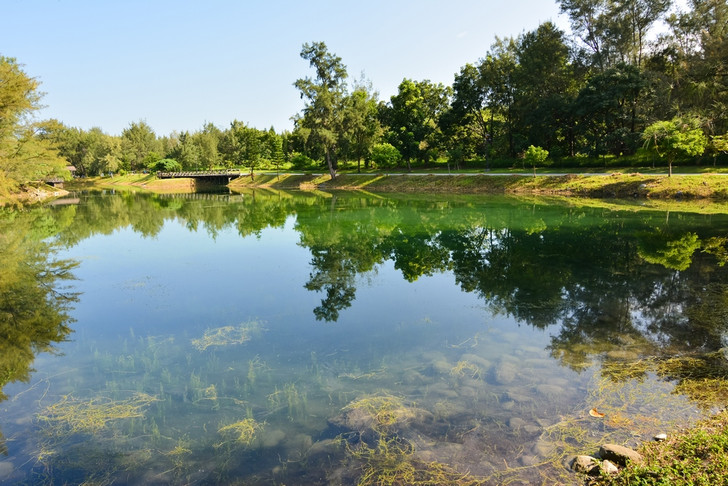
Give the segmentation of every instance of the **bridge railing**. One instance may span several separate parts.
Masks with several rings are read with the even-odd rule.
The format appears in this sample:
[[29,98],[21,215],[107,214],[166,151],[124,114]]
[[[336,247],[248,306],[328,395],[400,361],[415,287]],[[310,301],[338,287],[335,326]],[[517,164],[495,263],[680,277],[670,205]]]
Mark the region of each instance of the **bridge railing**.
[[173,172],[163,172],[161,171],[157,172],[157,178],[174,178],[197,177],[212,177],[235,176],[240,176],[242,171],[235,169],[224,169],[222,170],[191,171]]

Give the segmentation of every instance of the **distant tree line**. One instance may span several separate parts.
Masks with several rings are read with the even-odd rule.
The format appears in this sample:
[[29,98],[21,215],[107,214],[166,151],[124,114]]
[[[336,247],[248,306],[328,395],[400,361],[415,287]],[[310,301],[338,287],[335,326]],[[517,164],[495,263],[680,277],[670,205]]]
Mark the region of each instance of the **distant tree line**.
[[[301,54],[316,71],[316,77],[295,82],[307,104],[296,120],[295,136],[304,142],[303,153],[315,159],[325,154],[332,172],[338,159],[374,160],[381,165],[429,161],[444,158],[458,166],[471,159],[489,162],[523,157],[529,147],[539,148],[552,156],[563,160],[633,155],[644,148],[652,149],[652,158],[665,158],[670,166],[675,159],[706,154],[714,159],[728,151],[728,5],[724,0],[690,0],[688,11],[671,12],[671,0],[558,0],[562,12],[570,17],[573,39],[549,21],[515,38],[497,39],[483,58],[460,69],[451,87],[425,80],[404,79],[390,100],[378,102],[376,92],[360,83],[347,93],[346,71],[340,59],[328,52],[324,43],[305,44]],[[658,24],[667,26],[665,34],[652,35]]]
[[[618,162],[651,148],[651,160],[663,157],[670,167],[683,158],[701,156],[714,163],[728,152],[728,6],[724,0],[689,0],[687,11],[673,10],[672,0],[557,0],[562,12],[570,18],[572,37],[549,21],[516,37],[498,38],[481,59],[460,68],[451,87],[425,80],[404,79],[390,100],[380,100],[377,92],[367,80],[349,81],[345,64],[321,42],[305,43],[300,54],[316,74],[294,82],[306,106],[294,118],[293,132],[258,129],[236,120],[221,128],[209,123],[196,131],[158,136],[144,120],[131,123],[119,136],[105,134],[100,128],[83,130],[52,121],[34,125],[22,123],[39,104],[34,79],[16,104],[4,101],[13,86],[0,80],[0,160],[6,177],[35,177],[38,171],[17,169],[31,159],[44,172],[58,172],[58,158],[53,159],[54,149],[83,176],[120,171],[166,170],[226,167],[313,169],[327,167],[333,177],[342,162],[381,167],[425,165],[438,159],[459,166],[475,160],[490,166],[512,165],[531,147],[540,149],[563,165],[580,165],[612,157]],[[0,58],[0,67],[24,77],[13,59]]]

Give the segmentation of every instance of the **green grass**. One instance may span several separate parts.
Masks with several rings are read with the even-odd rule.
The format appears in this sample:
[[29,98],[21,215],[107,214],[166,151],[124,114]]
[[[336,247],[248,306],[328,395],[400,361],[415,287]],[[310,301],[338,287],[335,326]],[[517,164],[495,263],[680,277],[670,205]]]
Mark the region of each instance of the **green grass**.
[[645,460],[642,465],[630,465],[614,477],[600,477],[591,484],[621,486],[656,485],[663,486],[707,486],[728,484],[728,411],[724,411],[674,435],[664,442],[651,442],[644,445],[640,451]]

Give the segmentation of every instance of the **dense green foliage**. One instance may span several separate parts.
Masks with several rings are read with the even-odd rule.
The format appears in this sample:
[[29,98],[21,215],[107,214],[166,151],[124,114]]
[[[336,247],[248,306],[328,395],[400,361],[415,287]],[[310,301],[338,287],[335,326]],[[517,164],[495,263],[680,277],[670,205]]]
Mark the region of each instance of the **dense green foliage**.
[[[358,169],[383,156],[383,143],[395,148],[399,157],[389,151],[380,166],[426,164],[443,159],[458,167],[474,160],[488,167],[513,167],[531,145],[545,149],[556,166],[591,166],[651,164],[663,157],[671,171],[673,164],[701,162],[703,155],[714,164],[725,159],[728,124],[728,9],[724,0],[690,0],[682,11],[669,0],[556,0],[570,21],[573,37],[548,21],[516,37],[498,38],[482,58],[460,68],[451,86],[405,77],[389,100],[379,100],[377,91],[365,79],[349,83],[345,63],[322,42],[304,43],[300,54],[316,74],[294,82],[306,106],[294,118],[294,132],[257,129],[237,120],[222,129],[208,123],[197,131],[158,136],[144,121],[132,122],[120,136],[107,135],[98,128],[84,130],[55,124],[44,128],[20,123],[38,104],[37,82],[22,73],[13,59],[2,58],[0,81],[0,152],[6,179],[28,180],[53,171],[51,141],[79,175],[95,175],[119,171],[143,171],[163,158],[177,161],[184,170],[223,167],[327,169],[333,178],[342,162],[355,161]],[[688,119],[695,135],[698,129],[707,143],[691,143],[692,150],[644,151],[645,140],[655,149],[654,127]],[[667,31],[656,36],[657,25],[667,26]],[[10,80],[21,79],[25,89]]]
[[699,120],[692,118],[685,119],[675,118],[671,120],[656,122],[646,128],[643,134],[647,144],[662,157],[667,159],[669,167],[669,174],[672,175],[672,164],[676,158],[682,155],[695,156],[702,154],[706,148],[707,140],[699,125]]
[[0,56],[0,195],[14,191],[23,184],[29,181],[38,181],[51,177],[69,177],[65,161],[59,157],[47,135],[52,129],[52,123],[43,123],[33,122],[30,115],[39,108],[41,96],[38,90],[39,83],[25,73],[15,59]]

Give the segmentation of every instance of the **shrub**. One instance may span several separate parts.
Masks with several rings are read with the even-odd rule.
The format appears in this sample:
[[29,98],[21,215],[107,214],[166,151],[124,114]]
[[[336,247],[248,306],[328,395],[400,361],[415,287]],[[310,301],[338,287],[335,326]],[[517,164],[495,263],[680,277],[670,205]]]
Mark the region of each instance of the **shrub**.
[[312,167],[316,165],[315,161],[309,157],[303,154],[295,152],[291,156],[290,161],[292,168],[300,170]]
[[386,143],[374,145],[371,152],[371,160],[380,167],[395,167],[401,162],[402,156],[396,148],[390,144]]
[[154,172],[159,171],[168,172],[172,172],[181,171],[182,167],[180,163],[173,159],[162,159],[148,165],[149,170]]

